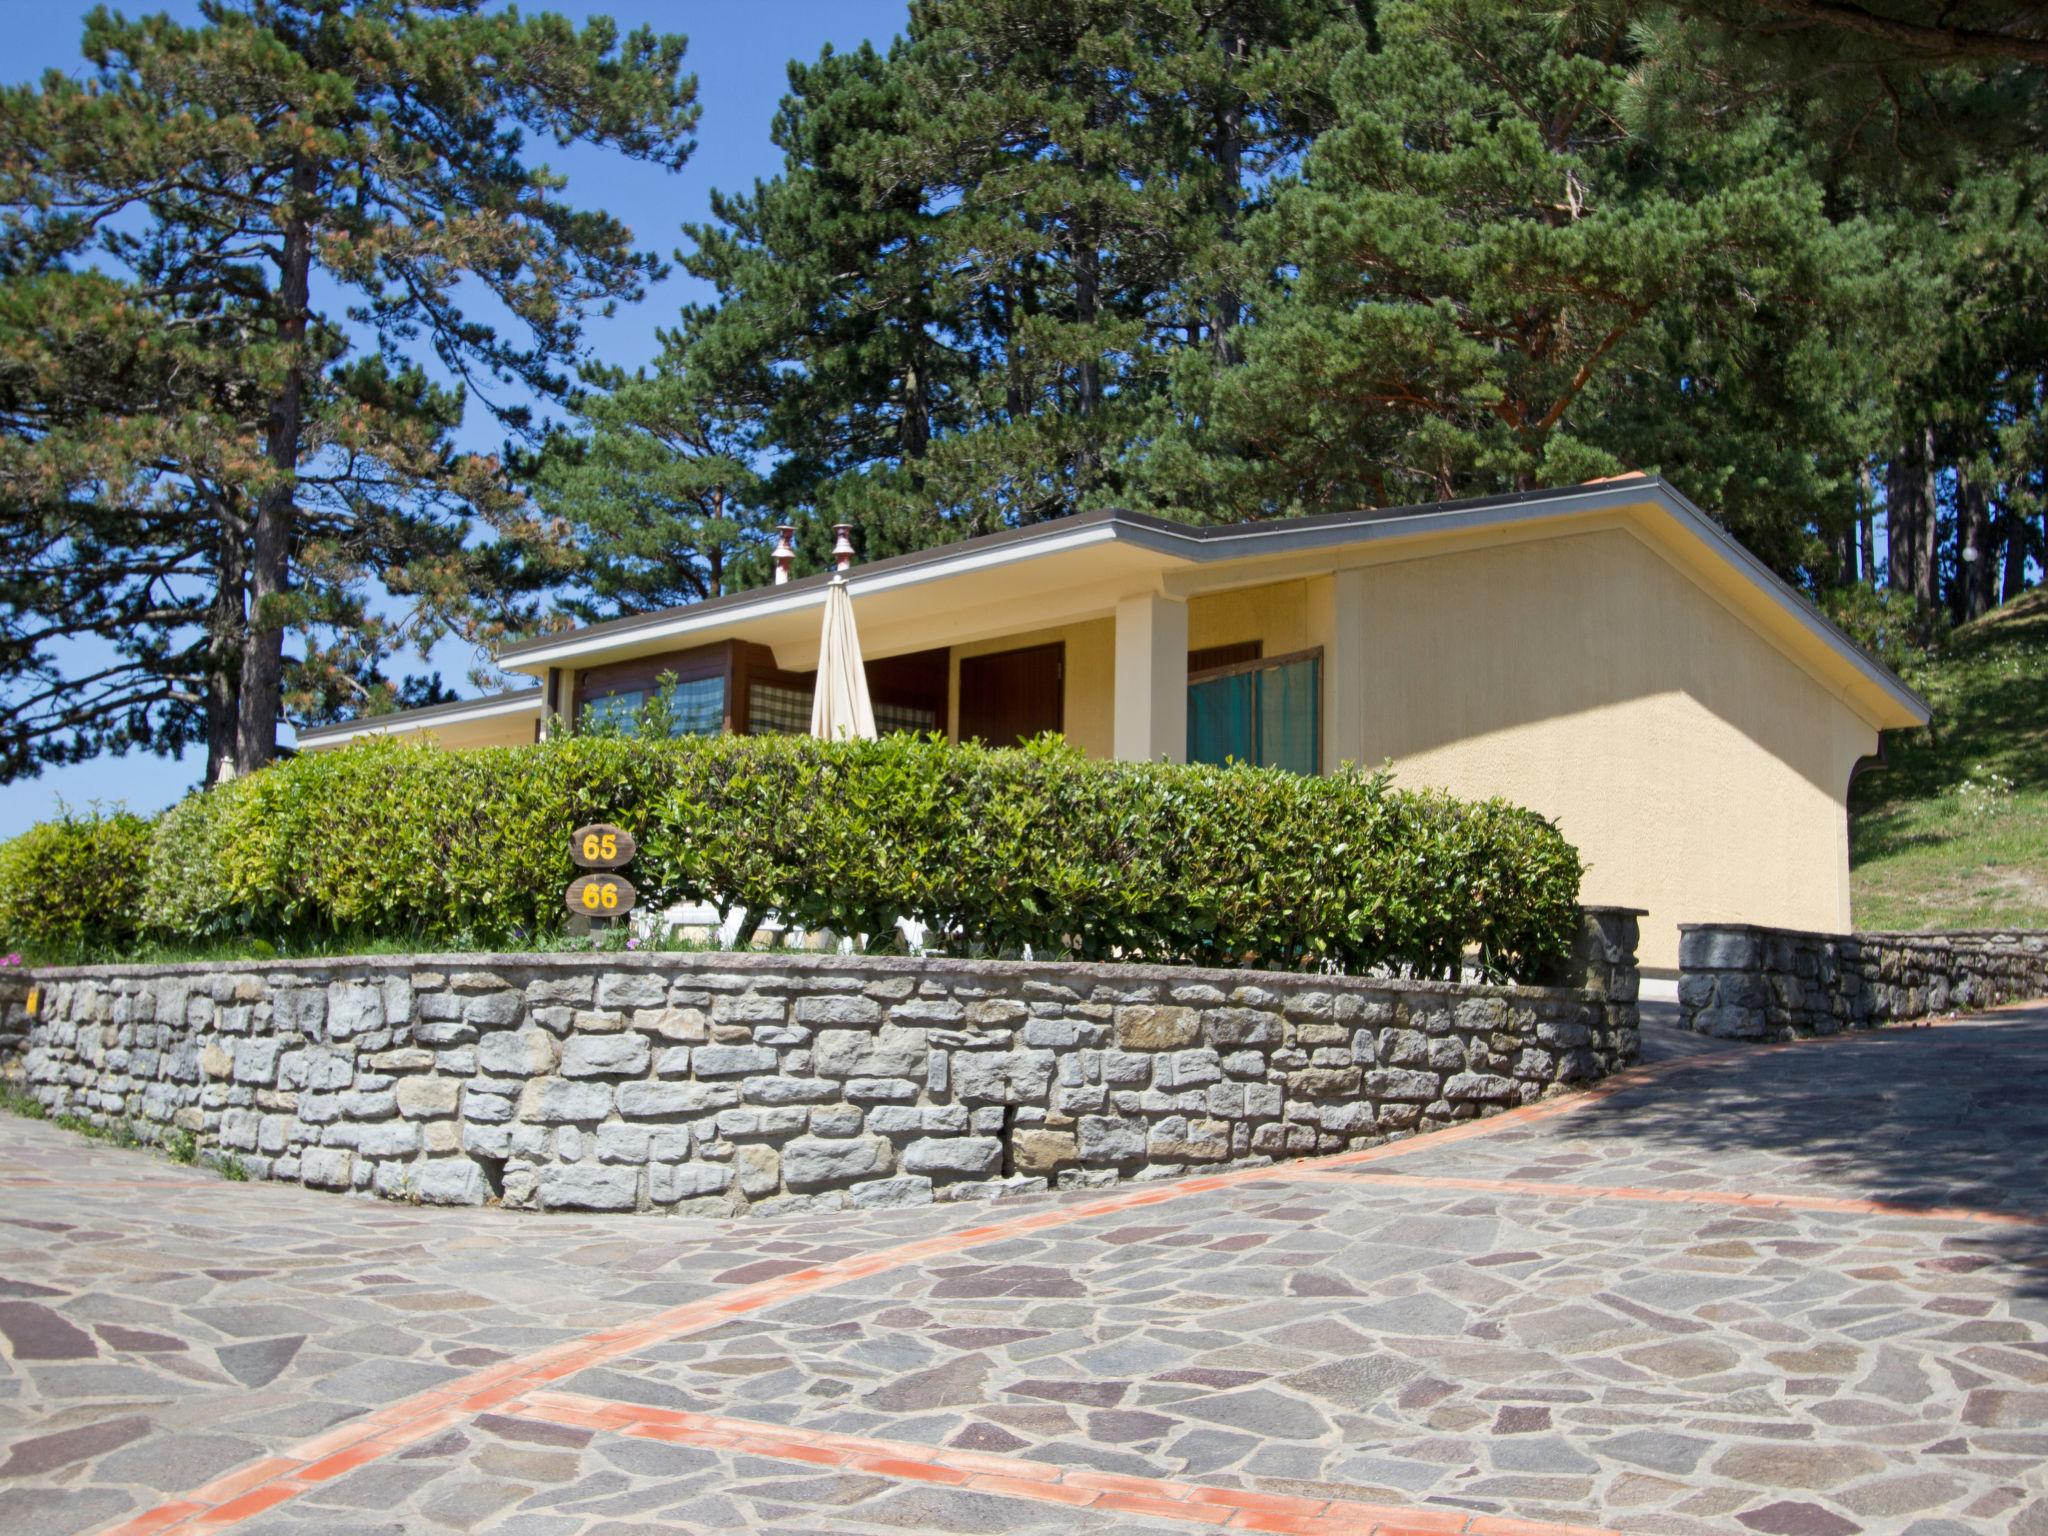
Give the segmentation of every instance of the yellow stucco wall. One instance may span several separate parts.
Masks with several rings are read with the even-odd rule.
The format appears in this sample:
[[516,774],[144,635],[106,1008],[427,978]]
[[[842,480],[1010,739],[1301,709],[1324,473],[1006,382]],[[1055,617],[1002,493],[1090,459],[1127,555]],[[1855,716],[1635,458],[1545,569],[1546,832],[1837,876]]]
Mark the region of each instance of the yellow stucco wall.
[[1676,967],[1678,922],[1727,919],[1827,930],[1849,926],[1846,790],[1853,763],[1876,749],[1877,733],[1826,689],[1645,543],[1619,528],[1373,566],[1364,571],[1363,761],[1391,760],[1400,781],[1477,797],[1501,794],[1554,818],[1587,860],[1584,900],[1646,907],[1640,954],[1646,968]]
[[1282,582],[1193,597],[1188,604],[1189,649],[1198,649],[1261,640],[1266,657],[1296,652],[1320,641],[1310,637],[1307,616],[1307,579]]
[[952,651],[949,674],[949,737],[958,740],[959,663],[961,658],[1058,642],[1065,644],[1064,713],[1066,739],[1092,757],[1110,757],[1113,751],[1115,622],[1107,618],[1058,627],[1035,630],[956,646]]

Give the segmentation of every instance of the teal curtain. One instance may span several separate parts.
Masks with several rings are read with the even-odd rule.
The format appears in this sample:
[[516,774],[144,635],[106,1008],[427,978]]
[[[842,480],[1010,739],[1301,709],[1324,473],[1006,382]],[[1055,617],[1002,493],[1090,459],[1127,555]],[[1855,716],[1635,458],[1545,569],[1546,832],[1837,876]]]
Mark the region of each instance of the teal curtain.
[[1257,672],[1259,691],[1257,711],[1259,764],[1311,775],[1320,771],[1319,660],[1312,658]]
[[1320,661],[1312,658],[1277,666],[1239,672],[1188,685],[1187,758],[1192,763],[1222,764],[1231,761],[1310,774],[1320,771]]
[[1229,761],[1248,763],[1257,762],[1257,741],[1254,725],[1256,673],[1238,673],[1190,685],[1188,690],[1187,757],[1193,763],[1222,764]]

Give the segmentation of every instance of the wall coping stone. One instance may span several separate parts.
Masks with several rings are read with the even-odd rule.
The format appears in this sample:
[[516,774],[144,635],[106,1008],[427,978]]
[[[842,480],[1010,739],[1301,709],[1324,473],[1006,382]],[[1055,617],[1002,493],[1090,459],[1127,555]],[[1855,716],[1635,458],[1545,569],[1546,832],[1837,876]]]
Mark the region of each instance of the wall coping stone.
[[[230,969],[239,974],[273,975],[332,970],[403,972],[456,969],[512,969],[688,972],[702,970],[850,972],[1030,978],[1082,975],[1107,982],[1190,983],[1227,981],[1235,985],[1290,984],[1350,990],[1383,990],[1388,987],[1460,997],[1577,998],[1582,989],[1562,985],[1443,981],[1387,975],[1091,961],[814,953],[789,950],[697,950],[654,952],[532,952],[442,951],[384,955],[328,956],[226,961],[216,960],[23,968],[37,982],[126,979],[148,980],[187,975],[211,975]],[[1640,908],[1588,908],[1588,914],[1645,915]]]
[[1680,933],[1696,931],[1757,933],[1783,938],[1834,941],[1853,940],[1920,941],[1938,943],[1961,939],[2023,940],[2048,939],[2048,929],[2007,928],[1920,930],[1807,930],[1744,922],[1697,922],[1678,924]]

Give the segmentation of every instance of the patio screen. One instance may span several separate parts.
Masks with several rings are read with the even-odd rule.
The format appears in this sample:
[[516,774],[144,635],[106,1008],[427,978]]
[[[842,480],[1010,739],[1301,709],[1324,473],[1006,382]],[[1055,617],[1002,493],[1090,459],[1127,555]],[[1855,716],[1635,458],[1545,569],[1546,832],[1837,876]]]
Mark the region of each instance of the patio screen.
[[1320,656],[1309,656],[1247,665],[1189,683],[1187,755],[1190,762],[1216,764],[1235,762],[1311,774],[1320,770]]
[[[754,681],[750,689],[750,734],[809,734],[814,690]],[[879,735],[900,732],[924,734],[939,730],[938,714],[933,709],[876,700],[871,705]]]

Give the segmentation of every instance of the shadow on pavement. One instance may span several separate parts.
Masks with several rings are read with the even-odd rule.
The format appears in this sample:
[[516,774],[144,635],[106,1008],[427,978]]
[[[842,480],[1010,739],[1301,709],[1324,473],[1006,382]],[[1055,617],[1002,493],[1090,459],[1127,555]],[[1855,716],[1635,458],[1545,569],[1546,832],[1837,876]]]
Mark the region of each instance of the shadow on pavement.
[[[1937,1028],[1888,1028],[1775,1051],[1761,1050],[1671,1067],[1657,1081],[1591,1104],[1574,1117],[1574,1138],[1628,1140],[1616,1157],[1686,1161],[1717,1182],[1748,1190],[1879,1200],[1913,1206],[1959,1206],[2048,1220],[2048,1004]],[[1960,1257],[1973,1254],[2020,1267],[2018,1294],[2048,1298],[2048,1226],[1985,1225],[1952,1227],[1942,1246]],[[1695,1038],[1650,1021],[1646,1028],[1645,1059],[1666,1061],[1695,1054]],[[1710,1054],[1731,1050],[1727,1042],[1712,1041]]]

